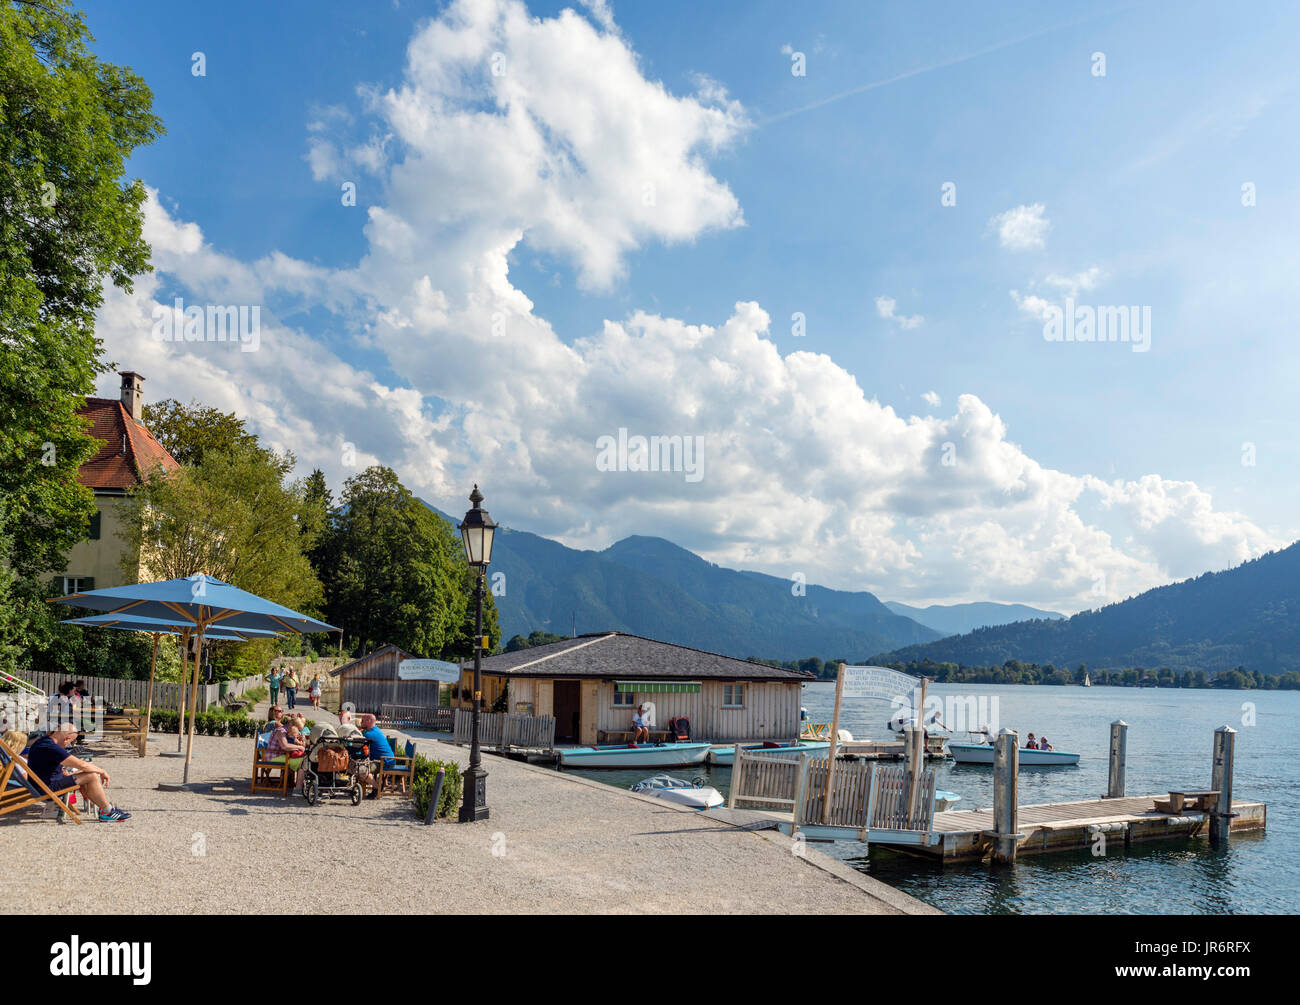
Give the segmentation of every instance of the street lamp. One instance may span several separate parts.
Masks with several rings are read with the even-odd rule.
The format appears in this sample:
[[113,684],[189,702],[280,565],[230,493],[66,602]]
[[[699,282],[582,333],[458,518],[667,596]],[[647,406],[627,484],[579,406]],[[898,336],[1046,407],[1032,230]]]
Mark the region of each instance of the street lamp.
[[475,593],[476,612],[474,646],[473,703],[470,764],[464,774],[462,805],[459,812],[459,823],[488,819],[489,814],[485,790],[487,773],[481,767],[479,736],[480,711],[482,702],[481,664],[483,625],[483,598],[486,567],[490,562],[496,525],[487,511],[480,508],[483,497],[475,483],[470,498],[473,507],[466,513],[460,528],[467,561],[470,567],[477,570]]

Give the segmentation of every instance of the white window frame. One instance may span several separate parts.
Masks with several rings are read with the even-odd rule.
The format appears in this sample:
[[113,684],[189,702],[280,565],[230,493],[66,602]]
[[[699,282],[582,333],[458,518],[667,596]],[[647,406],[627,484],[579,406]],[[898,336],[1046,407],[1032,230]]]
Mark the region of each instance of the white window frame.
[[[637,705],[635,692],[621,691],[614,688],[612,706],[619,709],[624,709],[635,710]],[[621,696],[626,696],[626,701],[619,701]]]
[[[743,683],[723,683],[723,695],[722,708],[727,709],[741,709],[745,708],[745,691],[746,685]],[[734,689],[739,689],[739,694],[737,695],[731,690]],[[740,698],[738,702],[731,700],[737,697]]]

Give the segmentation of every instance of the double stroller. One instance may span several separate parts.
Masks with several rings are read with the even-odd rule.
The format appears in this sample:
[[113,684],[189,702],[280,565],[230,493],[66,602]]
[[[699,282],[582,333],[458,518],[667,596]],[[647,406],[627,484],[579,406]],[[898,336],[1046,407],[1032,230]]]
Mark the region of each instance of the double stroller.
[[362,786],[357,776],[367,768],[369,750],[365,737],[359,731],[340,738],[334,728],[326,725],[312,741],[308,749],[304,766],[303,794],[309,804],[316,805],[322,799],[348,795],[353,806],[359,805],[363,795]]

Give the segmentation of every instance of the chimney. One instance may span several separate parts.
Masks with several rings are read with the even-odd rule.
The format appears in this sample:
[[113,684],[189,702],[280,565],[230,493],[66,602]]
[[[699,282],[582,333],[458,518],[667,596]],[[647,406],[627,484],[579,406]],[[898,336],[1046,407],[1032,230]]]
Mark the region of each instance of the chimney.
[[142,403],[143,391],[142,386],[144,379],[140,374],[132,371],[124,371],[120,373],[121,383],[120,400],[127,411],[136,422],[142,423]]

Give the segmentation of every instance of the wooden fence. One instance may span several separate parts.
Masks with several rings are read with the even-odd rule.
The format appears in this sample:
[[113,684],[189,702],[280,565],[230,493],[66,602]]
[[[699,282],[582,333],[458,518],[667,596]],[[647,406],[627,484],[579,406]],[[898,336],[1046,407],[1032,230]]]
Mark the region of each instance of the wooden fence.
[[804,754],[798,761],[765,756],[756,751],[740,751],[733,766],[730,807],[789,810],[796,825],[822,825],[863,830],[931,831],[934,811],[935,774],[933,770],[924,770],[914,811],[909,818],[907,808],[910,778],[906,765],[887,765],[865,761],[837,761],[832,775],[829,814],[824,814],[827,759]]
[[[530,716],[507,713],[482,712],[480,716],[479,741],[481,745],[502,748],[513,746],[549,750],[554,747],[555,721],[553,716]],[[456,709],[453,738],[454,742],[469,742],[471,738],[473,711],[469,709]]]
[[452,731],[454,723],[453,709],[449,707],[439,707],[435,708],[383,703],[379,718],[386,723],[398,728],[413,728],[436,731]]
[[[149,681],[94,677],[81,678],[95,700],[117,707],[136,707],[144,709],[148,700]],[[181,688],[180,684],[154,682],[153,708],[176,710],[179,706]],[[62,683],[74,679],[66,675],[46,672],[33,672],[25,675],[24,679],[49,694],[56,693]],[[220,686],[215,684],[199,684],[196,708],[203,711],[219,700]],[[239,696],[264,682],[260,676],[252,676],[227,683],[228,694]]]

